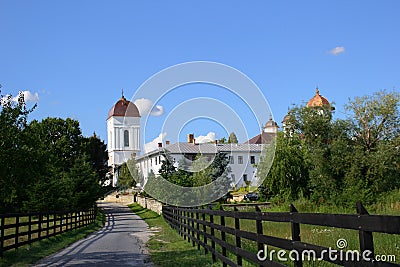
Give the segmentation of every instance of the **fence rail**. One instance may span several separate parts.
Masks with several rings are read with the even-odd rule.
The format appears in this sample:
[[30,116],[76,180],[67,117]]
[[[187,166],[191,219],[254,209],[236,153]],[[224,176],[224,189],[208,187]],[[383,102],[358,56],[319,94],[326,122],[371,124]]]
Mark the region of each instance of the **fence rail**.
[[[163,215],[166,221],[194,246],[203,247],[207,253],[211,251],[214,262],[217,258],[223,262],[223,266],[242,266],[243,259],[259,266],[287,266],[272,259],[259,257],[257,253],[266,245],[289,251],[295,252],[294,255],[302,255],[303,251],[314,251],[317,259],[342,266],[400,266],[392,262],[366,261],[362,256],[357,260],[344,258],[341,250],[331,251],[330,248],[308,243],[301,241],[301,225],[312,225],[354,230],[358,231],[359,255],[365,255],[372,259],[374,255],[374,248],[373,233],[400,234],[400,216],[369,215],[361,203],[357,203],[357,214],[333,214],[311,213],[299,213],[292,204],[289,212],[263,212],[255,205],[255,212],[240,212],[236,207],[233,211],[219,210],[163,206]],[[263,234],[263,222],[289,223],[291,235],[290,239]],[[246,231],[241,224],[245,221],[254,224],[254,231]],[[294,267],[304,266],[302,257],[295,257]],[[256,248],[251,248],[246,244],[250,242],[254,244]],[[230,225],[226,224],[228,219],[231,221]],[[229,257],[228,252],[235,255]],[[324,253],[329,250],[331,254]],[[231,238],[227,239],[228,234]]]
[[67,212],[50,212],[28,213],[0,214],[0,256],[2,257],[4,252],[12,249],[16,249],[21,246],[54,236],[58,235],[62,233],[88,225],[94,222],[97,214],[97,206],[87,211]]

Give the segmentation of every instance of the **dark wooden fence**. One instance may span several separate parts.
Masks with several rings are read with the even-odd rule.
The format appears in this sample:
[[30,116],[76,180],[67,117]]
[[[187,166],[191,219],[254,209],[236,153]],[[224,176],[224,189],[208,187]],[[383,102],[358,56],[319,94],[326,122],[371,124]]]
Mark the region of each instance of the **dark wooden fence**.
[[[357,203],[357,214],[334,214],[312,213],[299,213],[292,204],[289,212],[261,212],[260,208],[255,205],[255,211],[239,211],[235,207],[233,211],[219,210],[163,206],[163,215],[166,221],[194,246],[203,247],[206,253],[211,252],[214,262],[218,258],[223,262],[223,266],[242,266],[244,258],[248,262],[260,266],[287,266],[277,261],[257,256],[258,251],[265,249],[265,245],[288,251],[297,252],[297,256],[311,250],[315,252],[316,259],[343,266],[400,266],[400,264],[388,262],[364,261],[362,257],[353,259],[350,253],[347,257],[340,249],[330,254],[326,253],[330,248],[308,243],[301,241],[301,225],[309,225],[331,227],[354,230],[358,231],[359,257],[364,251],[367,257],[372,259],[374,255],[374,248],[373,233],[400,234],[400,216],[369,215],[361,203]],[[282,238],[264,234],[263,222],[288,223],[291,234],[291,238]],[[303,266],[303,257],[295,257],[294,266]],[[249,222],[253,224],[255,230],[247,231],[243,229],[244,221],[248,229]],[[227,225],[227,220],[231,221]]]
[[57,235],[75,229],[91,224],[95,221],[97,214],[97,206],[87,211],[71,212],[52,212],[30,213],[0,214],[0,256],[2,256],[5,251],[17,248],[30,243]]

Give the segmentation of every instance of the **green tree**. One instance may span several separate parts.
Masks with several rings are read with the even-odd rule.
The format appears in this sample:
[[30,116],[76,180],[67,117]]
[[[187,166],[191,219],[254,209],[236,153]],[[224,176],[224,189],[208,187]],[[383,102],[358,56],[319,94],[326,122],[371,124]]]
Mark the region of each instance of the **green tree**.
[[19,211],[22,206],[22,200],[26,198],[27,191],[31,182],[30,178],[36,175],[41,169],[41,163],[36,160],[37,151],[33,150],[31,146],[34,140],[31,140],[26,131],[27,127],[27,115],[32,112],[36,106],[30,109],[27,108],[22,93],[18,97],[17,102],[14,102],[11,95],[3,96],[0,91],[0,212],[6,212]]
[[211,177],[212,181],[214,181],[220,177],[223,176],[227,177],[226,176],[231,172],[231,168],[229,166],[229,160],[226,153],[220,152],[218,152],[215,156],[210,166],[211,170]]
[[78,121],[69,118],[65,119],[57,118],[49,118],[51,117],[39,121],[35,120],[31,122],[29,126],[30,130],[30,133],[38,138],[38,142],[43,146],[40,148],[49,152],[49,161],[52,166],[59,168],[59,171],[68,171],[73,165],[77,157],[83,153],[81,144],[83,139]]
[[163,153],[163,159],[161,162],[161,166],[159,170],[159,172],[160,176],[169,181],[175,173],[176,171],[176,167],[175,167],[172,159],[167,153]]
[[16,103],[11,96],[0,96],[0,212],[36,211],[86,208],[92,205],[99,196],[99,182],[105,171],[104,167],[106,160],[105,144],[96,138],[83,138],[78,121],[70,119],[50,118],[45,119],[40,122],[35,120],[28,124],[27,116],[36,106],[31,109],[27,109],[24,99],[23,94],[20,94]]
[[222,138],[218,140],[218,143],[222,144],[226,144],[227,142],[226,137],[222,137]]
[[305,161],[305,150],[304,141],[300,139],[298,135],[295,135],[290,138],[285,138],[284,133],[278,132],[276,139],[273,140],[276,144],[274,160],[271,167],[271,158],[273,155],[274,144],[271,144],[266,150],[266,155],[263,156],[257,166],[257,175],[260,177],[266,177],[264,181],[263,186],[266,190],[263,191],[265,198],[267,194],[278,195],[286,199],[292,200],[296,199],[301,195],[307,195],[308,191],[308,178],[309,176]]
[[288,139],[293,139],[296,135],[303,140],[304,157],[304,162],[305,166],[308,170],[308,188],[311,192],[311,196],[314,201],[329,201],[333,199],[337,199],[340,192],[340,188],[342,177],[334,175],[332,161],[331,157],[332,153],[332,141],[337,139],[338,136],[343,136],[340,128],[334,128],[332,121],[332,111],[330,105],[323,105],[325,106],[307,107],[302,106],[293,108],[290,112],[291,116],[288,122],[288,126],[289,130],[286,134]]
[[238,140],[236,134],[233,132],[231,132],[229,136],[227,144],[228,143],[238,143]]
[[346,109],[349,114],[347,121],[349,125],[349,136],[352,153],[349,154],[349,165],[344,177],[344,198],[349,202],[356,201],[373,202],[380,194],[400,187],[400,153],[399,149],[400,131],[400,94],[396,92],[391,92],[381,91],[369,96],[357,97],[346,105]]
[[178,168],[178,169],[171,177],[169,181],[177,185],[185,187],[192,187],[193,185],[193,180],[192,173],[180,168]]
[[207,157],[200,154],[198,154],[192,166],[193,172],[193,186],[196,187],[202,186],[208,184],[212,182],[212,169],[208,166],[210,166],[210,163]]
[[348,122],[351,126],[351,138],[366,151],[372,150],[377,146],[379,141],[387,141],[396,139],[400,133],[400,93],[394,92],[379,91],[370,96],[357,97],[349,102],[345,107],[347,112],[349,112]]
[[82,152],[87,155],[91,166],[96,170],[100,184],[103,185],[108,180],[106,174],[110,171],[110,167],[108,165],[108,156],[107,147],[104,141],[100,140],[94,132],[93,136],[87,137],[82,137],[81,146]]
[[[68,201],[70,209],[75,210],[87,209],[93,206],[95,202],[99,197],[100,187],[97,174],[95,170],[91,165],[88,159],[84,157],[78,157],[75,161],[72,167],[66,176],[67,186],[69,194],[67,194],[68,198],[66,201]],[[57,210],[65,209],[65,205],[64,207],[58,207]],[[58,201],[58,203],[62,203],[62,201]]]
[[138,167],[136,166],[136,162],[134,158],[131,158],[126,162],[122,164],[119,170],[118,182],[118,186],[122,188],[131,188],[135,186],[138,181],[140,181],[140,173]]
[[87,138],[82,136],[78,121],[70,119],[52,118],[47,118],[39,122],[35,120],[30,123],[27,129],[28,135],[35,139],[33,149],[41,154],[40,163],[44,165],[46,171],[32,177],[33,184],[30,188],[28,196],[24,202],[24,210],[53,210],[76,209],[84,209],[94,204],[94,202],[100,195],[100,190],[99,186],[105,172],[104,166],[105,162],[105,145],[96,137],[91,137]]

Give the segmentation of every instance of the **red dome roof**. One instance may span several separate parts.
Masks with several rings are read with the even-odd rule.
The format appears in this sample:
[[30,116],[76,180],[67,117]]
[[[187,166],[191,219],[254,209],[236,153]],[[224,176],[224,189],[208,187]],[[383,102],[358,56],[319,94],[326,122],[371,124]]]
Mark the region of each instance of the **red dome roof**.
[[306,106],[309,107],[320,107],[326,105],[330,106],[330,104],[328,100],[324,97],[319,94],[319,90],[317,86],[316,90],[316,94],[313,98],[309,100]]
[[138,109],[136,105],[130,101],[126,100],[124,96],[122,96],[109,111],[107,119],[108,119],[113,116],[117,116],[136,117],[140,117],[140,114]]

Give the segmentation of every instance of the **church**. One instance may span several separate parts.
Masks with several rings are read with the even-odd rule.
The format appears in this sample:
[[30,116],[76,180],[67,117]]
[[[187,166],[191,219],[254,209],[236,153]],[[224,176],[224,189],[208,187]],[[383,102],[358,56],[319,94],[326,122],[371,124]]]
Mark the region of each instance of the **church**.
[[108,113],[107,120],[108,159],[108,164],[112,169],[112,181],[109,182],[115,187],[118,185],[118,168],[129,159],[139,154],[141,150],[140,147],[140,114],[136,105],[125,98],[123,94],[122,94],[121,98],[114,104]]
[[[194,134],[188,134],[188,138],[187,142],[179,142],[171,145],[169,141],[162,143],[158,143],[158,148],[145,154],[141,154],[140,141],[140,114],[136,105],[125,98],[123,93],[121,97],[111,108],[107,117],[108,153],[108,164],[112,169],[110,184],[115,187],[118,186],[118,171],[120,166],[129,159],[134,158],[145,183],[150,173],[157,175],[162,163],[164,153],[168,153],[174,162],[175,167],[178,167],[180,163],[187,161],[193,161],[199,153],[211,160],[216,152],[222,152],[227,154],[231,171],[229,175],[233,182],[236,186],[245,185],[248,180],[251,184],[256,185],[258,180],[256,165],[260,159],[262,149],[264,145],[269,145],[276,136],[279,127],[277,123],[270,117],[262,129],[260,134],[253,137],[241,144],[219,144],[215,141],[213,144],[209,143],[195,143]],[[333,111],[334,109],[326,98],[321,95],[317,86],[315,96],[308,101],[306,107],[312,107],[328,105]],[[290,111],[283,119],[282,124],[284,129],[290,115]]]

